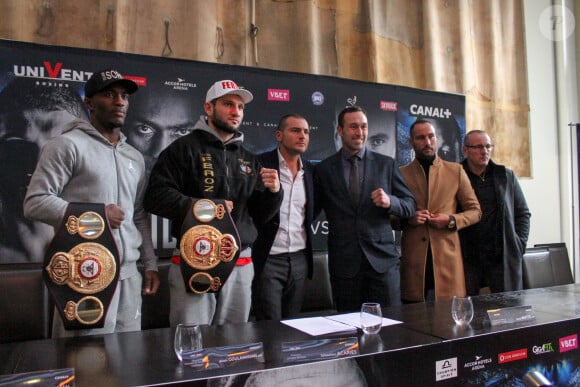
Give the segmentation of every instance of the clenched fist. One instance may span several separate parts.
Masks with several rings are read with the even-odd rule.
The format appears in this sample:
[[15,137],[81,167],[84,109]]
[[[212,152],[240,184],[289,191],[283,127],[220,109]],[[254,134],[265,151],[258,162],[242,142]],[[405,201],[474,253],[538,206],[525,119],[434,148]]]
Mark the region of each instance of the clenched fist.
[[273,193],[277,193],[280,189],[280,183],[277,170],[268,168],[261,168],[260,173],[264,186],[269,189]]

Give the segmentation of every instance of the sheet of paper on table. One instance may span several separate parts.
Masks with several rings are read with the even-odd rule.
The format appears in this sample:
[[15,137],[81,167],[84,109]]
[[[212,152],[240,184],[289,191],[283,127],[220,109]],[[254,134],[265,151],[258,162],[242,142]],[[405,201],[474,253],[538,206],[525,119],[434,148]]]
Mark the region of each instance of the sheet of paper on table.
[[[280,321],[284,324],[299,330],[313,336],[337,333],[355,333],[357,328],[361,328],[359,312],[350,313],[323,317],[312,317]],[[386,326],[400,323],[402,322],[386,318],[383,318],[383,326]]]

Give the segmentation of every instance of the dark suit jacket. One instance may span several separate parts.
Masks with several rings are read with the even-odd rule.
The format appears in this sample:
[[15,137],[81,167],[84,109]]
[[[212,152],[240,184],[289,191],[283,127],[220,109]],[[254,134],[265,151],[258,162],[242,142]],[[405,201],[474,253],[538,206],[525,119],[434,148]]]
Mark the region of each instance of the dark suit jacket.
[[[271,248],[278,230],[280,218],[279,211],[270,222],[257,225],[258,231],[258,236],[252,247],[252,260],[254,264],[255,272],[255,277],[258,277],[262,270]],[[313,265],[312,244],[313,235],[311,225],[314,219],[314,200],[313,177],[313,167],[311,163],[306,160],[302,159],[302,163],[304,171],[305,192],[306,196],[305,226],[307,239],[306,254],[308,262],[308,278],[312,278]],[[278,153],[277,149],[260,154],[258,157],[262,165],[267,168],[274,168],[279,171]]]
[[[353,278],[360,269],[362,259],[366,258],[377,272],[384,273],[394,264],[398,264],[400,256],[396,249],[390,219],[391,215],[407,219],[415,214],[415,201],[402,176],[394,159],[371,151],[367,149],[363,184],[361,190],[360,201],[357,206],[352,202],[344,176],[341,151],[323,161],[315,167],[315,176],[316,202],[324,209],[329,225],[328,246],[330,275],[342,278]],[[371,192],[380,187],[391,197],[391,207],[387,209],[377,207],[372,201]]]

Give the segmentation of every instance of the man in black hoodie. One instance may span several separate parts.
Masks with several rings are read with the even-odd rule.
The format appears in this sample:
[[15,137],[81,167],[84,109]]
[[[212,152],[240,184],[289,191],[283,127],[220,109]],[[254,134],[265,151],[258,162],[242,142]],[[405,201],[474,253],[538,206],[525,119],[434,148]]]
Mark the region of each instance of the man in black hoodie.
[[[190,134],[175,141],[161,153],[151,173],[149,184],[145,197],[145,207],[149,212],[172,220],[172,235],[180,240],[184,221],[193,203],[203,199],[223,200],[240,236],[239,257],[226,282],[222,284],[216,292],[197,292],[192,289],[187,290],[179,265],[172,265],[169,274],[171,304],[170,309],[170,324],[189,323],[221,325],[227,323],[239,323],[248,321],[251,303],[251,285],[254,273],[251,257],[251,246],[257,235],[255,223],[265,223],[277,214],[283,198],[277,171],[273,169],[262,168],[256,156],[242,147],[243,135],[239,130],[244,114],[245,105],[254,98],[250,92],[239,87],[232,80],[223,80],[214,83],[207,92],[204,108],[206,115],[201,117]],[[173,263],[181,263],[184,251],[172,258]]]

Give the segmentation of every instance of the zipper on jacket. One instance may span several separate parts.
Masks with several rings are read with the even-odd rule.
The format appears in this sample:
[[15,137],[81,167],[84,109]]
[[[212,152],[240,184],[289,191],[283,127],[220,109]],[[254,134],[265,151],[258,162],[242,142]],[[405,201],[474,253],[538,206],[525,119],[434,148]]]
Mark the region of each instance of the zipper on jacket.
[[226,178],[225,181],[226,194],[226,198],[224,199],[230,200],[230,183],[229,185],[230,179],[230,174],[228,158],[227,152],[227,148],[225,144],[223,144],[224,162]]

